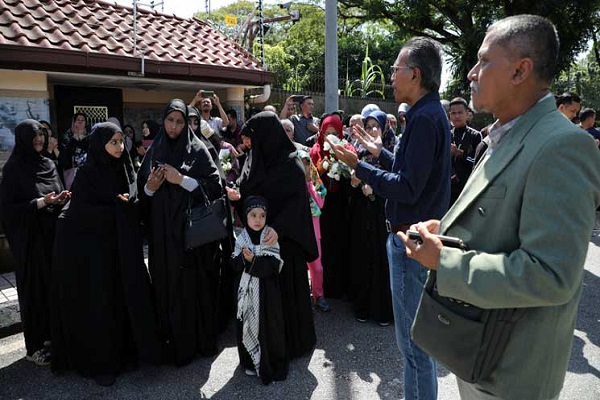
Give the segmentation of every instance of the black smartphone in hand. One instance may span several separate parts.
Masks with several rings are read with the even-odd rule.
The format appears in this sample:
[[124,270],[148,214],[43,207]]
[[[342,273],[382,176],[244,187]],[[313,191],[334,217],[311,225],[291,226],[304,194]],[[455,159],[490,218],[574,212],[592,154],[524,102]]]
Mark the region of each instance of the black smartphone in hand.
[[[441,235],[436,235],[441,241],[443,245],[447,247],[458,248],[463,250],[467,250],[468,248],[460,238]],[[419,232],[412,230],[408,230],[406,233],[410,240],[416,241],[417,243],[421,244],[423,243],[422,238]]]

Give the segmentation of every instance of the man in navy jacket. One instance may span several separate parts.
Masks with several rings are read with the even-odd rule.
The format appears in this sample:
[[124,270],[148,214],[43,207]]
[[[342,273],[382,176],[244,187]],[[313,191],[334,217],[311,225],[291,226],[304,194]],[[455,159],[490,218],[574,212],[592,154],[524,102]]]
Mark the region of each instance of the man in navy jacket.
[[370,152],[378,157],[383,169],[378,169],[367,163],[357,160],[356,155],[339,146],[332,145],[337,157],[354,169],[357,177],[372,187],[375,192],[386,199],[386,212],[388,232],[387,248],[390,270],[396,334],[398,345],[404,359],[404,393],[406,399],[437,399],[436,362],[417,347],[411,340],[410,331],[427,275],[427,269],[406,256],[405,246],[395,232],[407,230],[412,223],[428,218],[440,218],[446,213],[450,200],[451,159],[450,154],[450,128],[446,114],[441,105],[438,91],[440,86],[442,62],[440,46],[433,40],[416,36],[405,43],[393,65],[391,79],[397,103],[406,103],[411,107],[406,115],[407,123],[406,129],[393,154],[382,148],[381,138],[372,139],[355,129],[355,135]]

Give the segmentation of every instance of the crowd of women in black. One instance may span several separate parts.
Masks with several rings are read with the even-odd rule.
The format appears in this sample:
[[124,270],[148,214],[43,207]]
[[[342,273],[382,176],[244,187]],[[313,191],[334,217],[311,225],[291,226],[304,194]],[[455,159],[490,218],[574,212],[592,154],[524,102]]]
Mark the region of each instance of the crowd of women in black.
[[[231,224],[227,238],[192,249],[185,249],[183,236],[188,204],[202,204],[204,191],[211,200],[227,196],[225,175],[219,161],[219,145],[188,125],[188,118],[200,115],[181,100],[174,99],[164,109],[161,127],[147,120],[143,140],[136,142],[115,124],[108,122],[96,124],[89,135],[84,132],[86,120],[78,114],[60,149],[49,134],[50,125],[31,120],[22,121],[15,129],[16,146],[4,168],[0,190],[0,206],[3,225],[17,264],[16,275],[28,359],[42,365],[51,361],[54,372],[75,371],[104,385],[112,385],[120,372],[139,363],[186,365],[196,357],[217,354],[218,337],[234,314],[238,276],[230,266],[234,238]],[[283,263],[279,279],[284,322],[283,352],[288,361],[311,352],[316,342],[306,264],[320,256],[313,228],[305,167],[275,113],[262,112],[249,119],[241,132],[251,147],[237,182],[237,197],[228,192],[232,207],[244,221],[241,205],[249,196],[262,196],[268,204],[267,225],[273,230]],[[310,155],[329,191],[321,214],[325,296],[338,298],[345,296],[354,301],[358,321],[372,319],[386,326],[392,318],[385,251],[383,201],[359,183],[343,178],[339,181],[329,178],[319,159],[325,154],[324,140],[318,140]],[[386,125],[385,112],[366,117],[367,134],[380,134]],[[144,262],[143,239],[148,243],[148,269]],[[333,124],[339,137],[343,137],[342,122]],[[360,157],[368,157],[357,144]],[[359,249],[351,256],[350,248]]]

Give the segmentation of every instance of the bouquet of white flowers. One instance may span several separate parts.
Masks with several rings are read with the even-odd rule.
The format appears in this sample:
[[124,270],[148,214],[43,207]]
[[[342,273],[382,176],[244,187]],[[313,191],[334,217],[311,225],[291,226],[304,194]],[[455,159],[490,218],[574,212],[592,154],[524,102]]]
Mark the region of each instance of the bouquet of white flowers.
[[229,150],[225,149],[221,149],[219,153],[219,157],[221,165],[221,166],[225,174],[227,174],[232,168],[232,163],[231,154]]
[[327,139],[324,143],[324,150],[330,153],[322,159],[322,165],[323,169],[328,171],[327,176],[331,178],[339,181],[342,176],[350,178],[352,170],[348,165],[336,158],[334,152],[329,143],[329,141],[332,143],[341,145],[351,151],[356,153],[355,149],[347,140],[338,138],[335,134],[327,135]]

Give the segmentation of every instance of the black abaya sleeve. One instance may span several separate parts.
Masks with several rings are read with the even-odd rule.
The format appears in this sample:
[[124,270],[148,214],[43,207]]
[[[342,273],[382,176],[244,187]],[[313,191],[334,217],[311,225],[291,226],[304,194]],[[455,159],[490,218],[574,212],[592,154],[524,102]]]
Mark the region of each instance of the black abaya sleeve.
[[245,261],[243,257],[243,254],[240,253],[238,256],[231,258],[230,264],[234,272],[239,273],[243,271],[245,266]]
[[[205,145],[202,142],[202,145],[198,152],[194,166],[194,176],[191,177],[198,180],[203,187],[210,201],[219,198],[224,193],[221,184],[221,179],[217,167]],[[203,197],[200,186],[191,192],[193,197],[196,202],[202,201]],[[185,175],[185,171],[181,172]]]
[[278,274],[280,261],[272,256],[255,256],[253,262],[251,263],[246,262],[245,271],[250,275],[254,277],[261,278],[268,278]]
[[1,217],[2,223],[12,254],[19,263],[25,263],[27,256],[27,251],[29,243],[28,237],[31,237],[30,230],[33,229],[33,223],[37,209],[37,199],[25,202],[12,203],[7,201],[3,198],[1,202]]

